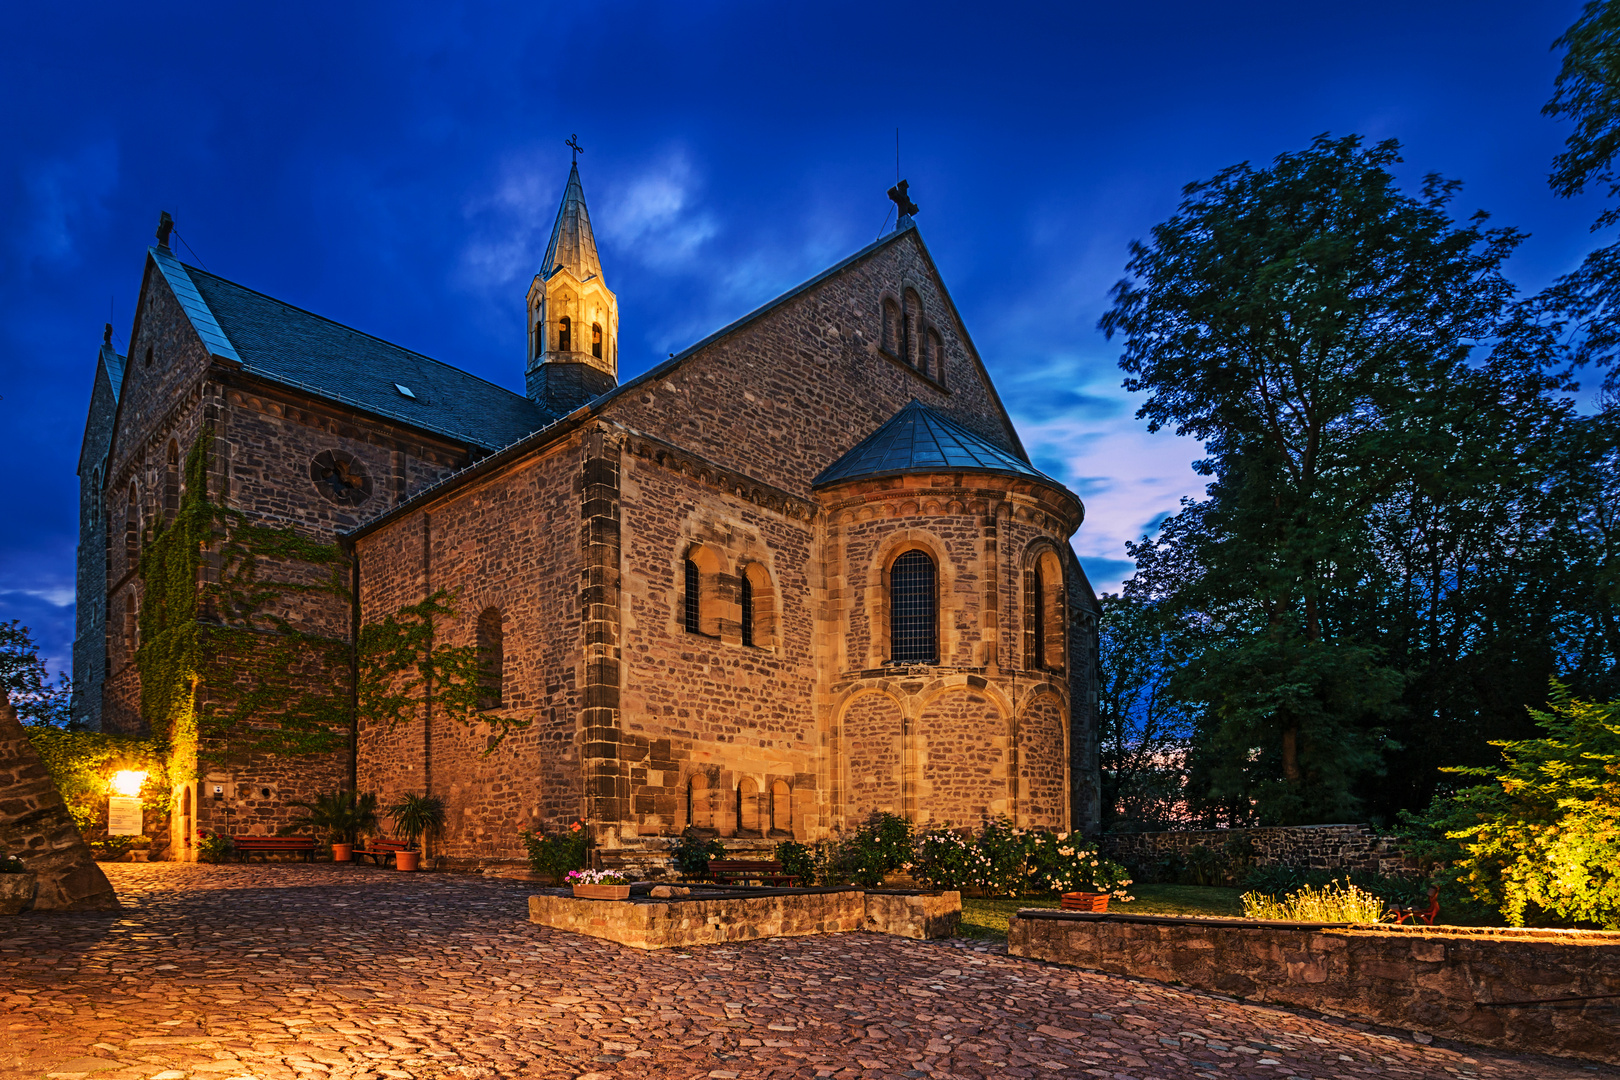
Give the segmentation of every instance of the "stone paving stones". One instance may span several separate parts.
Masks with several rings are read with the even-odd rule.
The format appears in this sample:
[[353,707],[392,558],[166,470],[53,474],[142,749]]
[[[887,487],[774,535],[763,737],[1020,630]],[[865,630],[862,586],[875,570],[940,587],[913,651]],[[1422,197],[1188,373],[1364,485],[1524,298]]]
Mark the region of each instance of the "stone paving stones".
[[1509,1055],[1166,987],[1020,960],[981,943],[916,941],[857,933],[650,953],[528,924],[522,882],[327,864],[248,865],[112,864],[105,867],[125,906],[117,913],[32,913],[0,920],[0,1078],[93,1078],[97,1080],[476,1080],[515,1077],[615,1080],[626,1078],[1082,1078],[1497,1077],[1524,1080],[1620,1076],[1620,1070],[1543,1057]]

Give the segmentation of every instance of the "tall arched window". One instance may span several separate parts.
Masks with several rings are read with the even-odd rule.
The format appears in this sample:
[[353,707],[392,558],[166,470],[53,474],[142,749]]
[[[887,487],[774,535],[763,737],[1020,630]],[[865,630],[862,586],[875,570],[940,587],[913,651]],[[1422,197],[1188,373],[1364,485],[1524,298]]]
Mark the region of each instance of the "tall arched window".
[[545,350],[545,325],[543,321],[536,321],[533,332],[533,355],[537,357],[543,354]]
[[751,647],[755,645],[754,622],[754,604],[753,585],[745,572],[740,578],[741,640],[743,645]]
[[689,781],[689,823],[692,827],[702,830],[715,830],[715,816],[714,793],[709,784],[708,777],[702,774],[693,774]]
[[775,835],[792,835],[792,799],[790,786],[784,780],[775,780],[771,786],[771,832]]
[[701,633],[701,573],[696,563],[689,556],[684,562],[684,627],[687,633]]
[[172,440],[168,447],[163,502],[164,516],[166,521],[171,521],[180,507],[180,463],[178,443]]
[[125,546],[126,554],[133,557],[139,554],[139,513],[136,486],[132,483],[129,488],[126,509],[125,532]]
[[758,786],[755,781],[749,778],[744,778],[739,782],[738,794],[737,827],[739,832],[757,834],[761,831],[760,803]]
[[476,643],[478,659],[480,664],[480,682],[481,692],[478,708],[486,710],[499,708],[503,705],[504,654],[502,616],[499,608],[491,607],[485,609],[478,618],[476,630]]
[[924,367],[925,373],[937,381],[943,381],[943,342],[938,332],[931,328],[926,335],[926,355]]
[[563,315],[559,320],[558,343],[558,350],[563,352],[572,351],[571,339],[572,329],[571,318]]
[[919,355],[924,322],[921,300],[915,290],[909,288],[905,290],[902,326],[901,358],[911,367],[920,367]]
[[598,323],[592,323],[592,355],[596,358],[601,358],[603,354],[603,334],[601,325]]
[[899,305],[891,298],[884,298],[882,302],[882,330],[881,347],[893,356],[899,356],[899,332],[900,316]]
[[1038,563],[1026,571],[1024,597],[1026,617],[1025,637],[1026,641],[1026,669],[1039,669],[1045,667],[1045,627],[1044,590],[1041,569]]
[[902,554],[891,567],[889,589],[891,660],[898,663],[936,663],[938,657],[936,571],[935,563],[925,552],[913,549]]

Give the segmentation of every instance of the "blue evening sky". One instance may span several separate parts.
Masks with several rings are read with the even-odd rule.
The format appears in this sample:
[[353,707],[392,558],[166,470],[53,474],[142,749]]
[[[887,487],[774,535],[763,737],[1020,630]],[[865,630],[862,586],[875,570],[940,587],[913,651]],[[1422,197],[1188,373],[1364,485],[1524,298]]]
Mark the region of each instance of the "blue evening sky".
[[57,665],[67,667],[72,635],[77,458],[97,344],[110,307],[118,344],[126,343],[145,250],[163,208],[176,216],[185,261],[522,390],[523,294],[541,256],[569,163],[564,139],[580,134],[582,174],[609,284],[621,299],[621,377],[630,377],[876,237],[895,175],[895,127],[923,233],[1037,465],[1069,483],[1089,509],[1075,544],[1099,589],[1114,588],[1129,569],[1122,547],[1202,486],[1189,467],[1199,447],[1167,433],[1148,436],[1097,324],[1129,243],[1174,211],[1181,185],[1241,160],[1264,161],[1323,132],[1402,140],[1408,182],[1432,170],[1466,181],[1458,210],[1482,209],[1533,234],[1509,267],[1522,289],[1538,289],[1589,250],[1596,199],[1556,200],[1544,180],[1565,129],[1540,115],[1559,62],[1548,46],[1578,14],[1579,2],[1469,1],[1076,3],[984,3],[36,4],[13,7],[0,47],[5,127],[0,158],[0,416],[10,479],[0,526],[0,617],[28,621]]

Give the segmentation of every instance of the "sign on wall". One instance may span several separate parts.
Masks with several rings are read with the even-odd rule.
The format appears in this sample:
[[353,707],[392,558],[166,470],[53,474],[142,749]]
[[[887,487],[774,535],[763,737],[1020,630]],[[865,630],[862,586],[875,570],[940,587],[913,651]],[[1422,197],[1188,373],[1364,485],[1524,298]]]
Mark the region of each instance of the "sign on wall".
[[138,798],[113,796],[109,798],[108,835],[143,835],[142,801]]

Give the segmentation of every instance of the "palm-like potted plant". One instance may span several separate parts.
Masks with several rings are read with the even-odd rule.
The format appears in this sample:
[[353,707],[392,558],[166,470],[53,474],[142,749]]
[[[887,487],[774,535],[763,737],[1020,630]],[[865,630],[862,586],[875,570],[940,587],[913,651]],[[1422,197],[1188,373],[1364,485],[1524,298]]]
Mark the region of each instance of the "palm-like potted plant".
[[432,839],[442,834],[446,819],[445,803],[441,797],[429,795],[420,796],[407,792],[386,809],[386,814],[394,823],[396,831],[404,837],[411,849],[396,853],[395,864],[399,871],[414,871],[418,869],[421,853],[416,846],[425,837]]
[[290,804],[300,808],[305,812],[278,831],[278,835],[286,835],[306,829],[325,830],[331,842],[334,862],[351,861],[353,847],[359,834],[376,828],[378,822],[377,797],[374,793],[353,794],[342,790],[320,794],[310,801],[295,801]]

